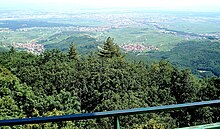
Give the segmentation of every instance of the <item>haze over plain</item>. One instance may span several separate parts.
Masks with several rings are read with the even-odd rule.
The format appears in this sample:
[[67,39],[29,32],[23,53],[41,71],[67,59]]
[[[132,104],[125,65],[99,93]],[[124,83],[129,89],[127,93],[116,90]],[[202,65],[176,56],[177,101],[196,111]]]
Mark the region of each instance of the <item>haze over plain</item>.
[[96,8],[148,8],[153,9],[151,8],[158,9],[172,10],[191,11],[220,11],[220,1],[218,0],[153,0],[155,1],[149,0],[120,0],[121,1],[115,0],[108,1],[98,0],[68,0],[9,0],[5,1],[1,0],[0,3],[0,9],[41,9],[39,8],[50,9],[61,9],[59,10],[66,9],[75,9]]

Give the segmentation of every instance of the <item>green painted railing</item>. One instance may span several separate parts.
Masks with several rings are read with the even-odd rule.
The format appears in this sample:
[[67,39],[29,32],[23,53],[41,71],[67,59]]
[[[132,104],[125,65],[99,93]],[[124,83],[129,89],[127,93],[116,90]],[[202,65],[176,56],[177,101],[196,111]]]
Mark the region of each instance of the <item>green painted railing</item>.
[[220,123],[213,123],[211,124],[201,125],[189,127],[179,128],[175,128],[178,129],[220,129]]
[[211,101],[207,101],[190,103],[180,104],[169,105],[152,107],[142,108],[137,108],[125,110],[120,110],[101,112],[87,113],[81,114],[77,114],[60,116],[40,117],[31,118],[15,119],[4,120],[0,120],[0,126],[12,126],[16,125],[33,124],[40,123],[55,122],[64,121],[83,120],[99,118],[110,117],[114,117],[114,128],[116,129],[120,129],[120,122],[119,117],[121,116],[137,114],[142,114],[144,113],[166,111],[172,110],[176,110],[190,108],[195,108],[209,106],[217,106],[220,104],[220,100],[213,100]]

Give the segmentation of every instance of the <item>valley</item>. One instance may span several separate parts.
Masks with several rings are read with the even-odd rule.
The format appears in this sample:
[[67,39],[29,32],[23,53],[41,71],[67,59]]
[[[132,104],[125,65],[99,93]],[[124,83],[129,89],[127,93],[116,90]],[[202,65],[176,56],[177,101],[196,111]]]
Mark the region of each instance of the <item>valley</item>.
[[[84,11],[62,12],[40,12],[32,11],[28,12],[16,11],[0,11],[4,14],[0,16],[0,50],[4,51],[8,50],[12,47],[14,47],[18,50],[25,50],[35,54],[39,54],[46,50],[54,49],[55,48],[64,51],[68,51],[69,45],[74,43],[81,54],[87,54],[97,49],[106,39],[108,37],[114,38],[114,42],[126,53],[130,53],[134,56],[138,57],[137,59],[146,62],[148,60],[168,59],[172,63],[176,64],[181,67],[184,66],[175,59],[167,58],[162,58],[161,53],[172,53],[172,51],[181,46],[180,44],[191,42],[208,42],[220,42],[220,15],[216,13],[179,12],[166,11],[156,12],[145,10],[133,11],[135,10],[82,10]],[[198,66],[191,70],[198,74]],[[187,60],[182,57],[178,57],[184,62]],[[191,68],[191,65],[186,67]]]

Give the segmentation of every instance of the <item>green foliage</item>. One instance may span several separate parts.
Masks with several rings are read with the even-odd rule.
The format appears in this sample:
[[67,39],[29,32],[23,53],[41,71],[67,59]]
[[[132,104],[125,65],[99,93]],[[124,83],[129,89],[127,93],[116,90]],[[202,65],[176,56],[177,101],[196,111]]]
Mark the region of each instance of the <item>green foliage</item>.
[[[40,128],[49,129],[54,128],[69,129],[78,129],[74,123],[69,121],[65,122],[53,122],[49,123],[35,124],[31,124],[23,126],[26,129],[42,129]],[[63,115],[63,112],[56,109],[52,109],[54,110],[47,112],[42,115],[46,116],[58,116]],[[36,109],[35,112],[38,112]]]
[[171,79],[172,84],[171,89],[171,94],[175,96],[177,103],[181,103],[192,102],[195,100],[198,89],[197,91],[197,85],[194,78],[190,72],[189,70],[183,70],[181,71],[177,71],[173,72]]
[[112,38],[108,37],[102,48],[100,48],[98,55],[101,57],[111,58],[116,57],[122,57],[122,53],[120,51],[119,47],[115,44],[114,43]]
[[176,128],[175,123],[176,121],[171,117],[170,117],[168,113],[161,113],[159,114],[149,113],[148,119],[147,117],[145,120],[144,119],[142,123],[134,126],[135,129],[171,129]]
[[12,54],[16,52],[16,49],[13,47],[11,47],[9,51],[9,53],[13,53]]
[[71,44],[70,48],[69,49],[68,55],[70,59],[78,59],[78,56],[77,58],[78,54],[77,51],[74,45],[75,44]]
[[[0,67],[0,107],[0,113],[1,119],[9,118],[18,117],[18,118],[25,117],[25,114],[29,111],[25,110],[30,107],[28,105],[31,100],[32,99],[30,94],[32,94],[30,88],[28,86],[20,84],[18,78],[17,78],[9,71],[5,68],[1,66]],[[28,98],[29,97],[31,98]]]
[[[124,58],[117,45],[113,44],[113,40],[109,37],[97,54],[91,53],[86,57],[78,55],[74,46],[70,46],[69,53],[64,53],[56,49],[46,51],[39,55],[35,55],[25,52],[17,52],[19,51],[0,53],[0,119],[60,115],[104,111],[144,107],[164,105],[206,100],[219,99],[220,89],[220,83],[219,78],[201,79],[196,78],[189,70],[180,70],[167,61],[163,60],[153,64],[147,65],[142,62],[128,61]],[[165,113],[134,115],[120,117],[120,120],[122,128],[135,128],[158,129],[179,127],[219,121],[220,112],[218,108],[203,108],[199,109],[191,109],[176,111]],[[88,121],[51,123],[43,124],[26,125],[21,128],[103,128],[112,128],[113,122],[113,118],[106,118]]]
[[147,123],[136,128],[137,129],[165,129],[165,127],[164,126],[153,119],[149,119],[151,120],[147,121]]
[[155,59],[159,60],[164,59],[169,61],[176,66],[180,67],[181,68],[190,68],[194,74],[195,74],[199,77],[204,77],[202,78],[217,76],[215,77],[220,77],[220,63],[219,56],[220,58],[219,42],[215,42],[207,40],[203,41],[191,41],[183,42],[179,44],[174,48],[170,51],[164,52],[159,52],[149,53],[149,58],[151,59]]

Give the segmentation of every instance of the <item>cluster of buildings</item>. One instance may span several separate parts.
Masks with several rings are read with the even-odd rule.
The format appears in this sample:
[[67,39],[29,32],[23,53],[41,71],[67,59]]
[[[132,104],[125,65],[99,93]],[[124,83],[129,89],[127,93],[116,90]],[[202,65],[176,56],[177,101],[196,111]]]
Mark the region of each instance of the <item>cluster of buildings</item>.
[[220,40],[220,33],[214,33],[210,34],[206,33],[207,34],[200,34],[200,36],[209,37],[210,37]]
[[128,52],[140,52],[147,51],[156,50],[160,50],[158,48],[152,45],[148,46],[145,46],[141,44],[122,44],[124,45],[120,45],[120,49],[121,48]]
[[105,27],[76,27],[74,31],[87,32],[101,32],[106,31],[111,29],[111,26],[105,26],[107,27],[103,26]]
[[43,52],[44,50],[44,45],[42,44],[37,44],[36,42],[32,42],[30,43],[13,43],[12,46],[16,48],[21,48],[27,50],[27,51],[35,54],[39,54]]

